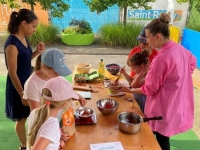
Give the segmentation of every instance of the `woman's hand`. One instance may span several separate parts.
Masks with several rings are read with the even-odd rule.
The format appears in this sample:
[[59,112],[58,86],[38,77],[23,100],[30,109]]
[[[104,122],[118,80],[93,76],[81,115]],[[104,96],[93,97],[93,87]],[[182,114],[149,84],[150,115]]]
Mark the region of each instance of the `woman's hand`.
[[29,104],[27,100],[22,98],[21,97],[22,104],[25,106],[29,106]]
[[116,90],[112,90],[115,91],[120,92],[124,92],[131,93],[131,89],[130,88],[123,85],[118,89]]
[[39,53],[38,54],[42,53],[45,49],[45,44],[42,42],[40,42],[37,46],[37,50],[35,50]]

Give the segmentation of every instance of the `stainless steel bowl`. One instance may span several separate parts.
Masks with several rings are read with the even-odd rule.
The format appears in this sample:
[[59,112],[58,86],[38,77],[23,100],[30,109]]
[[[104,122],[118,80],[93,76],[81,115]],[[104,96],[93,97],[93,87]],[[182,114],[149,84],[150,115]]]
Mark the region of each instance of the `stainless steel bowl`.
[[94,116],[94,110],[92,108],[86,107],[82,107],[78,108],[75,112],[75,116],[79,118],[87,118],[92,117],[93,114]]
[[117,111],[118,107],[119,107],[119,103],[115,100],[111,99],[107,99],[108,98],[104,99],[101,99],[96,102],[97,107],[100,112],[105,115],[109,115]]

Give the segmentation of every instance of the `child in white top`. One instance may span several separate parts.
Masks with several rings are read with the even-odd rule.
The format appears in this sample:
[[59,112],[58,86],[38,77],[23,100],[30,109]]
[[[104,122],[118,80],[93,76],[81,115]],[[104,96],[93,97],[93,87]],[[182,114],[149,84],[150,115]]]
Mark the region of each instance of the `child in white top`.
[[[54,78],[58,76],[67,76],[71,74],[71,72],[66,63],[66,58],[63,52],[54,48],[50,49],[48,49],[44,51],[41,55],[39,55],[36,61],[35,70],[33,74],[29,77],[25,83],[24,87],[24,91],[23,98],[27,100],[31,111],[36,108],[40,107],[41,106],[41,102],[40,99],[42,90],[44,85],[49,79]],[[86,101],[80,94],[78,99],[81,105],[84,106],[86,103]]]
[[30,115],[28,119],[28,149],[35,150],[57,150],[59,149],[61,133],[60,132],[59,121],[56,117],[58,111],[68,107],[69,100],[73,99],[71,98],[77,99],[79,98],[78,94],[73,91],[73,88],[71,84],[64,78],[60,76],[59,77],[53,78],[47,81],[42,91],[42,95],[43,103],[40,107],[33,110]]

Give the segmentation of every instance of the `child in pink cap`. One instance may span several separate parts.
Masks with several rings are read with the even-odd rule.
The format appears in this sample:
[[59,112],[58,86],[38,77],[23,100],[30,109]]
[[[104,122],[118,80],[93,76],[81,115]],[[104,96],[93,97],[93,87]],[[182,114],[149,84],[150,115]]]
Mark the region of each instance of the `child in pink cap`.
[[69,103],[72,98],[77,99],[79,98],[79,95],[73,91],[73,88],[71,84],[63,77],[59,76],[60,77],[53,78],[49,80],[46,82],[42,91],[42,97],[43,103],[40,107],[32,110],[28,119],[28,149],[35,150],[41,149],[46,150],[59,149],[61,133],[60,134],[59,120],[56,118],[57,112],[65,108],[69,108]]

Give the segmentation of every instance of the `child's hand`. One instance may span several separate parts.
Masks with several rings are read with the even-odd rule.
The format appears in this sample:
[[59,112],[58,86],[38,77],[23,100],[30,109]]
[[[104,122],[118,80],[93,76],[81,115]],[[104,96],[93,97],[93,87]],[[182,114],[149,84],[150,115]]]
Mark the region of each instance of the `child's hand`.
[[64,142],[68,140],[70,138],[68,134],[64,133],[63,129],[61,127],[60,129],[61,133],[61,137],[60,140],[64,141]]
[[149,67],[148,65],[145,65],[141,72],[145,75],[148,71]]
[[119,72],[123,74],[124,73],[126,72],[125,67],[125,66],[119,69],[121,70]]
[[86,99],[79,94],[78,93],[79,97],[79,100],[78,100],[81,106],[85,106],[87,102]]
[[63,149],[65,146],[65,142],[62,140],[60,140],[60,147],[59,145],[60,149]]

